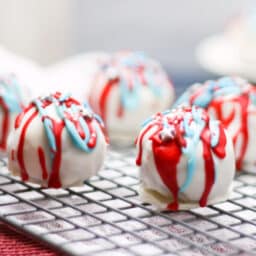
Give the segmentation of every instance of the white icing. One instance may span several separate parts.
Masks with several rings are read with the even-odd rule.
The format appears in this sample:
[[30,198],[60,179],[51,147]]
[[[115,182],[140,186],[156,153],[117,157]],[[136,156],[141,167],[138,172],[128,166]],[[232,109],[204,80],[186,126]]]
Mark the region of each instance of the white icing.
[[[160,210],[166,209],[167,205],[172,202],[172,196],[171,192],[163,182],[157,170],[152,149],[152,142],[149,138],[156,130],[155,126],[145,134],[142,143],[142,163],[140,169],[141,186],[139,191],[141,199],[146,202],[153,204]],[[213,154],[213,158],[217,165],[217,173],[215,182],[208,197],[207,204],[217,203],[228,199],[229,194],[232,188],[232,183],[235,172],[235,159],[233,145],[231,138],[225,130],[227,141],[225,148],[226,155],[224,159],[220,159]],[[199,201],[205,187],[205,171],[203,154],[202,149],[202,142],[200,141],[195,149],[196,153],[196,163],[195,172],[191,182],[187,189],[183,192],[179,192],[179,210],[194,208],[199,206]],[[186,178],[187,172],[187,165],[188,161],[187,157],[183,154],[177,167],[177,178],[179,187],[181,187]],[[141,135],[146,127],[141,130],[138,140],[139,141]],[[164,197],[163,201],[157,195],[157,193]],[[170,172],[172,169],[170,165]]]
[[[106,144],[104,136],[102,132],[98,132],[97,144],[90,154],[76,148],[72,142],[70,137],[65,128],[62,133],[62,154],[60,172],[60,180],[62,184],[62,187],[66,187],[82,185],[84,181],[97,173],[100,169],[102,167],[106,151]],[[23,149],[24,159],[25,166],[29,176],[29,181],[42,185],[47,187],[48,180],[43,180],[41,167],[38,154],[38,147],[42,147],[45,153],[46,162],[48,173],[50,175],[51,170],[49,146],[48,141],[41,117],[38,114],[32,121],[28,127],[26,133],[25,141]],[[8,166],[9,170],[15,175],[20,175],[21,169],[16,157],[12,161],[12,149],[17,150],[21,134],[21,131],[26,121],[35,110],[32,109],[26,113],[18,129],[14,129],[12,130],[8,140],[8,159],[9,157]],[[48,115],[56,120],[60,120],[56,112],[56,109],[53,104],[46,108]],[[101,131],[98,123],[94,119],[93,126],[99,128],[96,130]]]

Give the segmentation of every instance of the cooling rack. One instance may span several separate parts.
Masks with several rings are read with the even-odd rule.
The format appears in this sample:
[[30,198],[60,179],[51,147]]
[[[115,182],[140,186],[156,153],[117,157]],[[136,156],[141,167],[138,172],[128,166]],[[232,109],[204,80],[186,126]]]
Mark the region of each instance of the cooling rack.
[[133,149],[118,150],[111,148],[109,152],[105,166],[98,176],[92,178],[81,187],[55,190],[51,189],[43,189],[36,185],[28,183],[24,183],[18,178],[9,175],[6,165],[6,159],[0,159],[0,220],[13,227],[18,231],[46,243],[64,255],[91,255],[95,256],[136,255],[176,255],[189,256],[212,255],[256,255],[256,177],[245,173],[237,176],[234,182],[234,191],[228,201],[203,208],[194,209],[190,211],[170,212],[158,213],[150,204],[144,204],[138,199],[137,190],[139,184],[137,168],[134,164],[135,153]]

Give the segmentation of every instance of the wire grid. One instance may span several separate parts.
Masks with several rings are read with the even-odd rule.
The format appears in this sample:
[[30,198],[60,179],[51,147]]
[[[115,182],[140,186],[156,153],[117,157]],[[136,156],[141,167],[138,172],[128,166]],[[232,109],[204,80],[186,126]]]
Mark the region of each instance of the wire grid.
[[0,216],[1,220],[21,231],[48,244],[64,254],[71,255],[92,255],[96,256],[109,255],[187,255],[191,256],[204,255],[256,255],[256,176],[245,174],[239,175],[234,182],[234,191],[228,201],[207,207],[194,209],[190,211],[170,212],[157,213],[151,205],[142,203],[139,199],[136,191],[139,184],[138,175],[138,170],[134,165],[135,153],[133,149],[129,149],[118,151],[111,149],[108,154],[104,170],[84,184],[84,186],[67,189],[43,189],[36,185],[29,183],[24,183],[18,178],[9,176],[5,158],[0,161]]

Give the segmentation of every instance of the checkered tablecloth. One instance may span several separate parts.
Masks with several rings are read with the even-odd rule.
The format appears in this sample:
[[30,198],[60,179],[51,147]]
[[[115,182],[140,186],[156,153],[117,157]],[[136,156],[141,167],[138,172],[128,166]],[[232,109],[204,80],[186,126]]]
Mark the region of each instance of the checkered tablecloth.
[[0,224],[0,255],[3,256],[25,256],[29,255],[46,256],[55,256],[60,255],[40,244],[32,240],[27,237],[20,234],[14,231],[5,225],[1,223]]

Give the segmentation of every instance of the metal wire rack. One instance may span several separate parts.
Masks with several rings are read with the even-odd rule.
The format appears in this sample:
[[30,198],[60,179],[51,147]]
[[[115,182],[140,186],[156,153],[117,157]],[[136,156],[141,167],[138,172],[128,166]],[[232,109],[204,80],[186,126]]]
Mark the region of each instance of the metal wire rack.
[[234,191],[228,201],[207,207],[194,209],[190,211],[170,212],[156,212],[153,207],[138,200],[137,189],[139,182],[137,169],[134,165],[134,149],[118,150],[110,149],[104,170],[84,184],[84,186],[58,190],[41,188],[35,184],[24,183],[18,178],[9,176],[5,159],[0,160],[0,220],[10,225],[19,231],[48,244],[63,254],[70,255],[92,255],[96,256],[135,255],[180,255],[185,256],[214,255],[256,255],[256,177],[245,173],[238,176],[234,182]]

